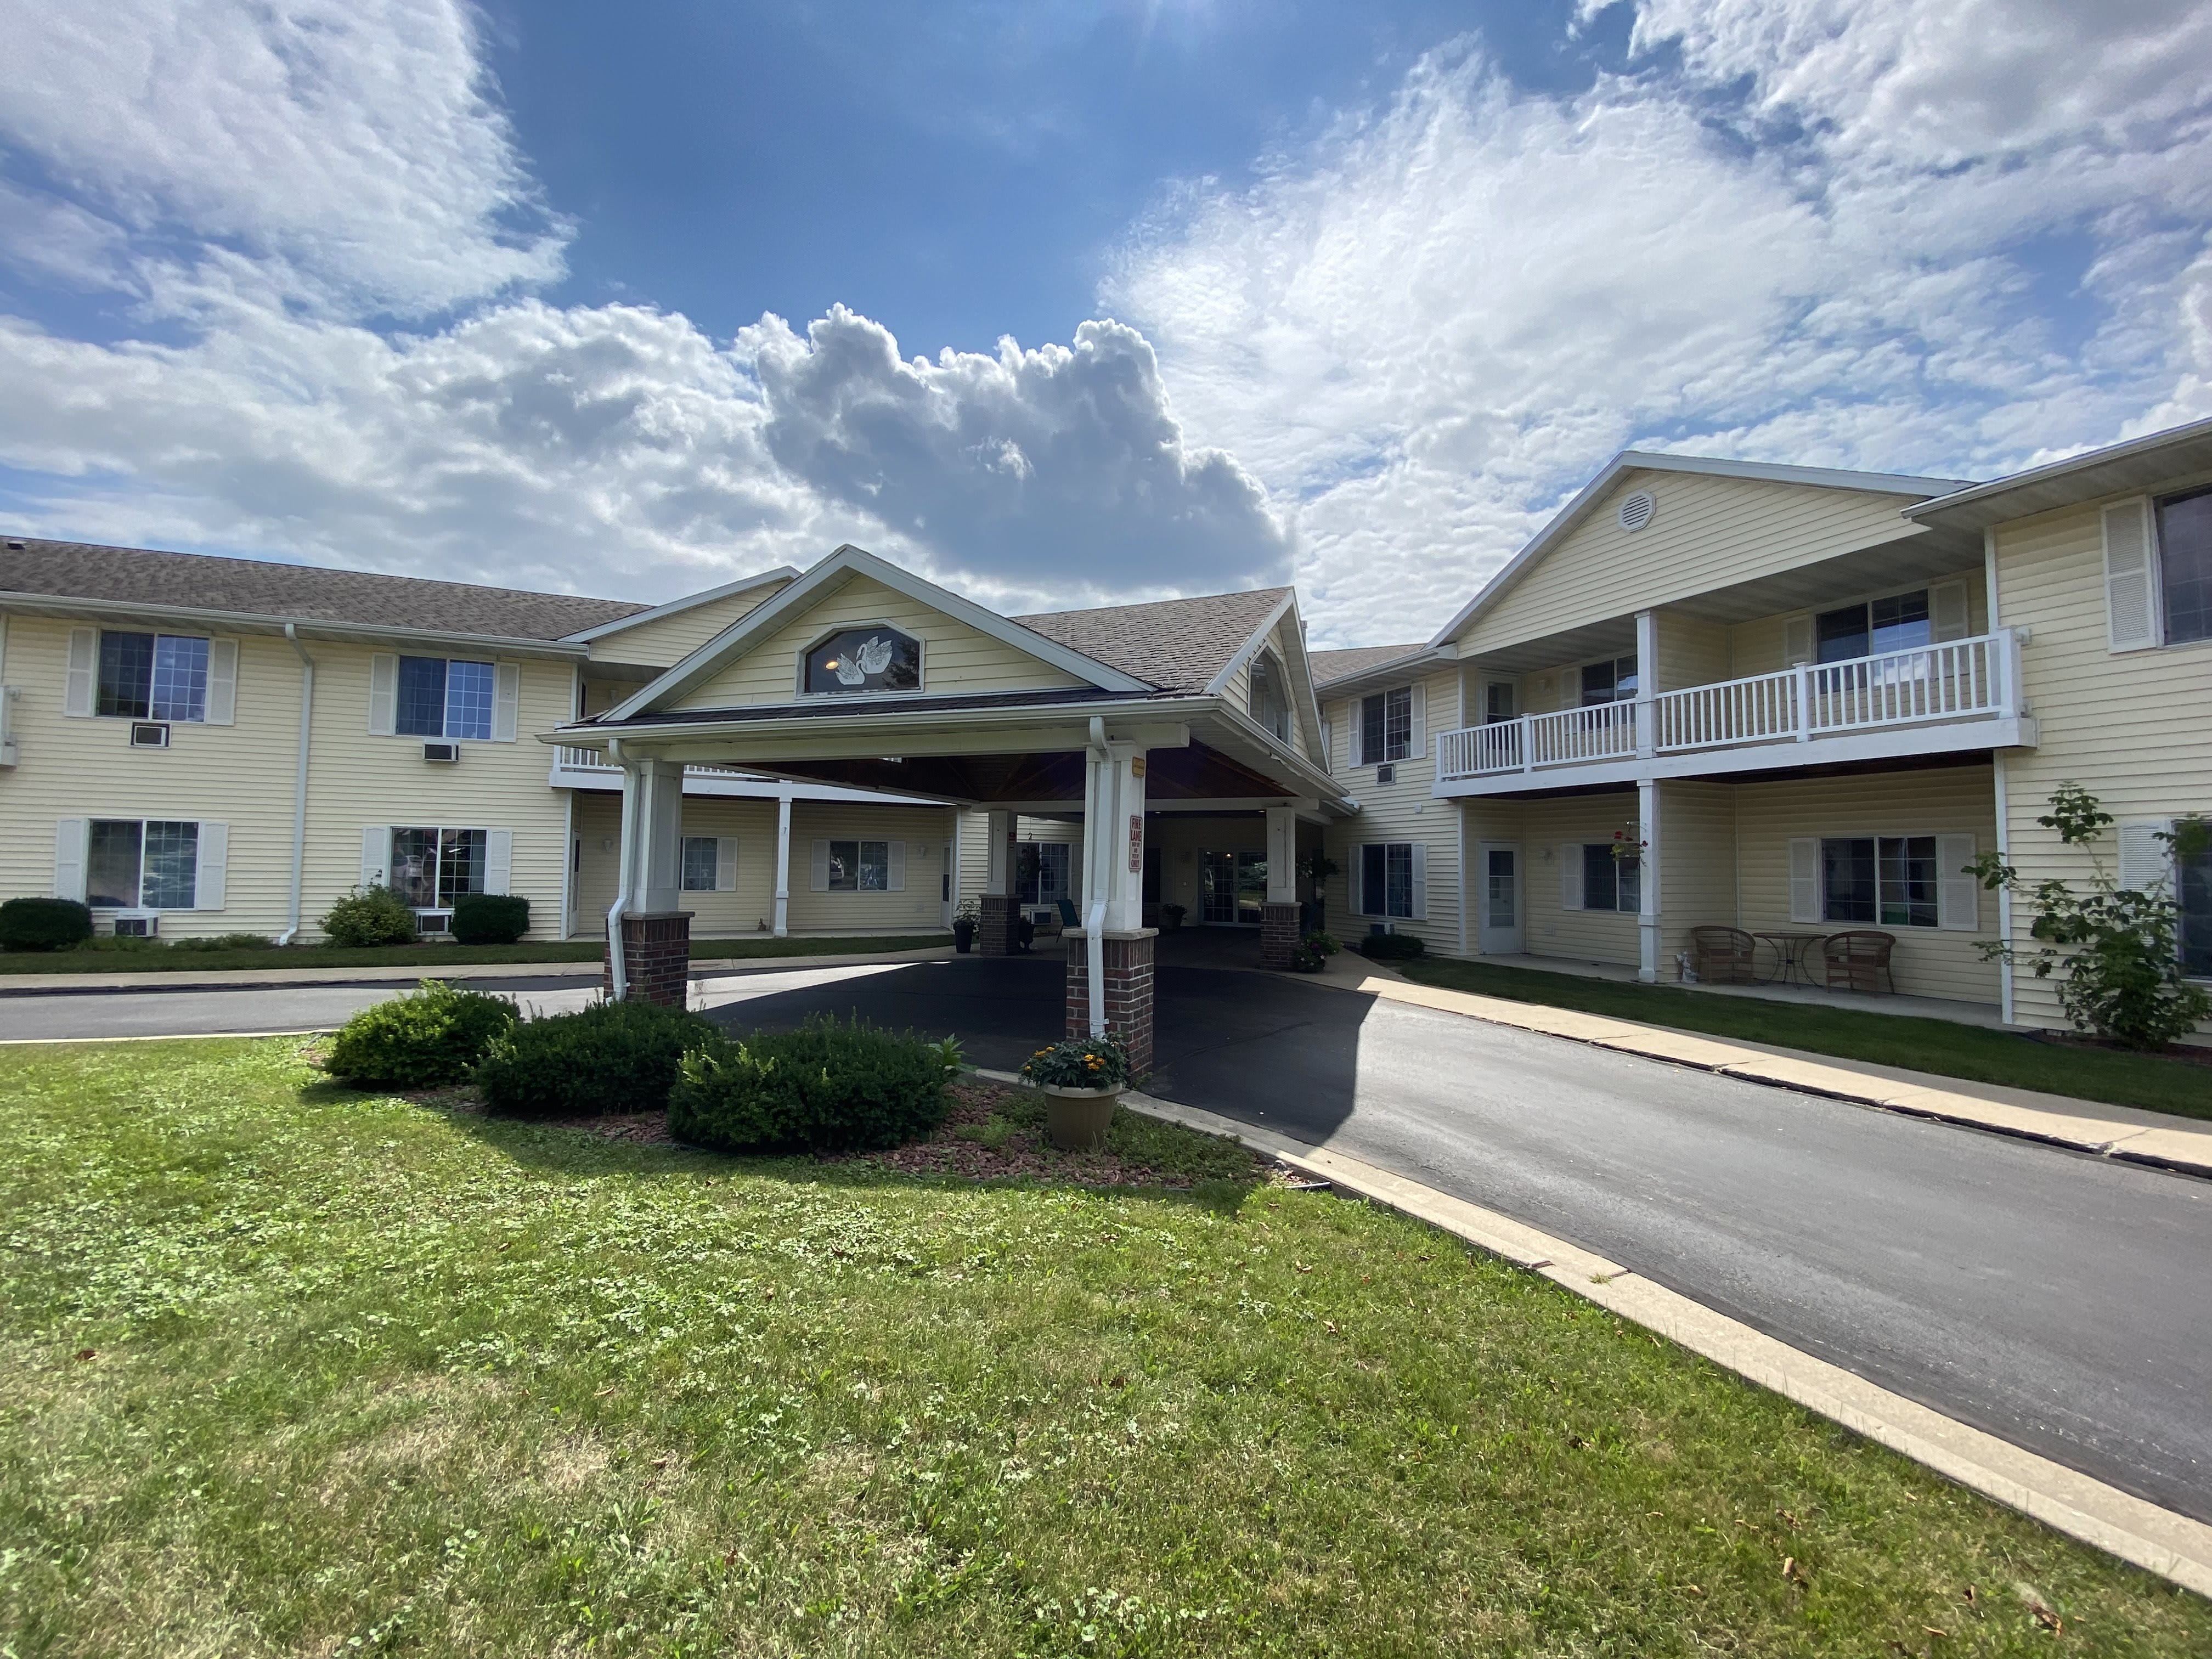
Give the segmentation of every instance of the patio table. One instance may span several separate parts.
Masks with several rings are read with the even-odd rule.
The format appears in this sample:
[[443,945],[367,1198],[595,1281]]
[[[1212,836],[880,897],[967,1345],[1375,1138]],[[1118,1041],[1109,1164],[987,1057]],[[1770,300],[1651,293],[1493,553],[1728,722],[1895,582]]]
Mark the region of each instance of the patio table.
[[1776,955],[1775,971],[1758,981],[1762,984],[1794,983],[1813,986],[1817,983],[1808,969],[1807,960],[1815,947],[1828,936],[1825,933],[1790,932],[1754,932],[1753,939],[1767,944]]

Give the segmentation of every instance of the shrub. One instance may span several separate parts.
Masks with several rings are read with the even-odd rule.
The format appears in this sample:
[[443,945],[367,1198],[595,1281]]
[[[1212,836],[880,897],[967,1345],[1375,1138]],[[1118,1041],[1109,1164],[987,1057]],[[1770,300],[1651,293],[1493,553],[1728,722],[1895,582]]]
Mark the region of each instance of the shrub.
[[178,939],[168,942],[173,949],[189,951],[210,951],[236,950],[264,950],[276,948],[274,940],[267,936],[242,933],[234,933],[222,935]]
[[1024,1063],[1020,1075],[1032,1085],[1087,1088],[1125,1085],[1131,1080],[1127,1053],[1117,1039],[1109,1036],[1071,1038],[1037,1050]]
[[1358,940],[1352,947],[1370,960],[1381,961],[1408,959],[1422,956],[1425,944],[1419,936],[1401,933],[1370,933]]
[[456,941],[464,945],[507,944],[518,941],[529,927],[529,902],[526,896],[471,893],[455,900],[449,930]]
[[331,943],[343,946],[371,946],[411,943],[418,937],[415,912],[397,895],[380,883],[356,888],[336,902],[321,921],[322,931]]
[[9,950],[40,951],[66,949],[78,945],[92,937],[93,925],[90,908],[81,902],[58,898],[20,897],[0,902],[0,946]]
[[1322,971],[1326,964],[1326,954],[1310,942],[1302,941],[1292,951],[1290,960],[1290,966],[1293,971],[1310,974]]
[[922,1138],[939,1126],[948,1108],[945,1085],[960,1069],[960,1049],[956,1039],[932,1042],[909,1033],[896,1036],[859,1022],[842,1026],[831,1018],[784,1033],[757,1032],[736,1041],[718,1040],[685,1054],[679,1079],[669,1097],[669,1127],[678,1139],[733,1152],[802,1151],[822,1153],[890,1147]]
[[666,1106],[684,1053],[714,1041],[718,1035],[706,1021],[681,1009],[637,1000],[599,1002],[580,1012],[525,1020],[492,1044],[474,1075],[488,1109],[520,1116],[568,1116],[656,1110]]
[[1302,945],[1316,951],[1323,957],[1334,956],[1342,951],[1341,942],[1326,930],[1312,930],[1303,935]]
[[514,1028],[518,1015],[512,1002],[504,998],[458,988],[439,981],[427,981],[416,991],[374,1006],[355,1015],[337,1034],[324,1065],[332,1074],[358,1085],[380,1087],[421,1087],[465,1080],[491,1043]]

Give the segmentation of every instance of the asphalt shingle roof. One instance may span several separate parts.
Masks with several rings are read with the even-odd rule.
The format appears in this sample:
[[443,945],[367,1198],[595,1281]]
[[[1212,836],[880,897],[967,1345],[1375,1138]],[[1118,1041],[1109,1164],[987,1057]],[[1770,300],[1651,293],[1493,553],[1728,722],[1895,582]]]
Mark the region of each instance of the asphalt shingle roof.
[[1277,587],[1212,596],[1017,617],[1010,620],[1048,639],[1167,691],[1200,694],[1291,590]]
[[1311,651],[1308,655],[1313,678],[1317,685],[1364,672],[1424,649],[1424,643],[1403,645]]
[[220,611],[307,622],[338,623],[550,641],[638,613],[650,607],[627,602],[270,562],[9,537],[0,546],[0,592]]

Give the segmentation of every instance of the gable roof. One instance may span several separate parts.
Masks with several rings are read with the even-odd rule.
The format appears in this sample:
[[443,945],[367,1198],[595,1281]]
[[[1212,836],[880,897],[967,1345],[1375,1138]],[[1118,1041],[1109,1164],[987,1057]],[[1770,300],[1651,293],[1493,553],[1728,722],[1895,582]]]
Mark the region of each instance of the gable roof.
[[1425,644],[1416,642],[1412,644],[1310,651],[1309,658],[1317,688],[1326,686],[1337,680],[1352,678],[1426,650]]
[[1917,522],[1978,532],[2002,521],[2026,517],[2112,495],[2155,489],[2166,481],[2212,469],[2212,418],[2169,428],[2085,453],[1910,507],[1904,514]]
[[647,607],[625,602],[272,562],[10,537],[0,549],[0,594],[58,601],[94,600],[262,618],[556,642],[586,629],[635,617]]
[[1293,592],[1289,587],[1276,587],[1211,596],[1018,617],[1011,620],[1023,628],[1165,691],[1200,695],[1209,690],[1261,628],[1274,620]]
[[1966,489],[1966,481],[1752,462],[1624,449],[1620,452],[1429,641],[1431,647],[1445,644],[1472,619],[1499,601],[1528,569],[1582,524],[1623,473],[1636,470],[1702,475],[1897,495],[1917,501]]
[[764,586],[796,580],[800,574],[795,567],[786,565],[630,614],[579,631],[568,637],[585,642],[681,613],[708,604]]

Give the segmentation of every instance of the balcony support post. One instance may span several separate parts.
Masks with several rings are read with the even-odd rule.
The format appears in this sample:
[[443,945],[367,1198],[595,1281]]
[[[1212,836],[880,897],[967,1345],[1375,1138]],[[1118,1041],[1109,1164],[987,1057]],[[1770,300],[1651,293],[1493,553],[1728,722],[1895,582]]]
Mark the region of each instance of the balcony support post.
[[792,846],[793,791],[787,785],[779,790],[777,804],[777,833],[776,873],[774,899],[773,936],[782,939],[788,936],[788,920]]
[[1795,699],[1796,738],[1800,743],[1809,742],[1812,736],[1812,711],[1811,708],[1812,670],[1808,664],[1798,664],[1795,671]]
[[1656,754],[1656,734],[1655,699],[1657,659],[1657,635],[1656,611],[1646,610],[1636,615],[1637,690],[1633,715],[1635,725],[1635,753],[1643,759]]
[[1646,983],[1658,982],[1662,943],[1661,800],[1660,783],[1654,778],[1638,780],[1638,838],[1644,844],[1640,853],[1638,929],[1639,933],[1638,981]]
[[1533,715],[1523,714],[1518,720],[1521,760],[1520,769],[1524,774],[1534,771]]

